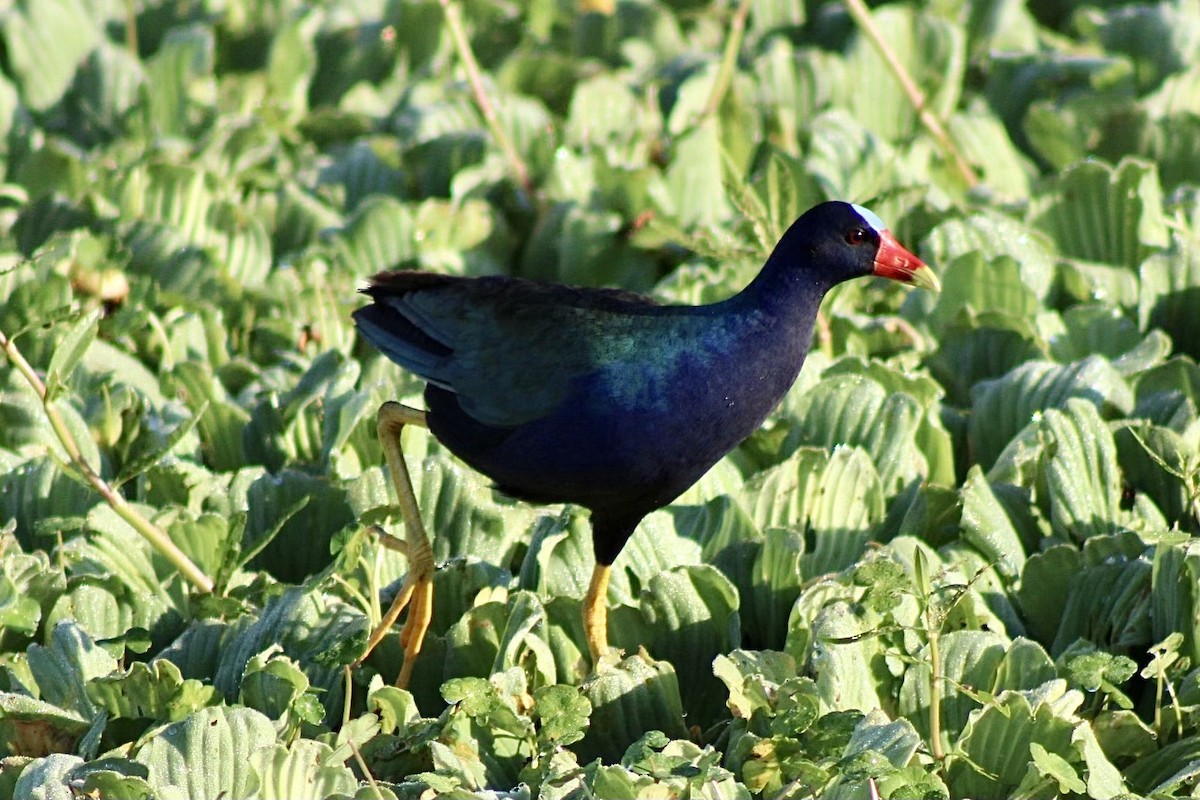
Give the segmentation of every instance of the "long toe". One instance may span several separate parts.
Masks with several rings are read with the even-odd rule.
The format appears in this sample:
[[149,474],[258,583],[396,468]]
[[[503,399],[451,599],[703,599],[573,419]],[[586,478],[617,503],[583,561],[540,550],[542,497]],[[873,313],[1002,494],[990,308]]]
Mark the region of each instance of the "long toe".
[[411,593],[411,600],[408,617],[400,635],[400,640],[404,650],[404,662],[396,683],[398,688],[406,688],[416,661],[422,649],[424,640],[432,620],[433,604],[433,587],[432,576],[423,576],[414,578]]
[[407,577],[405,583],[380,621],[372,631],[368,639],[367,645],[363,653],[351,666],[356,668],[362,664],[379,643],[383,640],[413,597],[416,582]]

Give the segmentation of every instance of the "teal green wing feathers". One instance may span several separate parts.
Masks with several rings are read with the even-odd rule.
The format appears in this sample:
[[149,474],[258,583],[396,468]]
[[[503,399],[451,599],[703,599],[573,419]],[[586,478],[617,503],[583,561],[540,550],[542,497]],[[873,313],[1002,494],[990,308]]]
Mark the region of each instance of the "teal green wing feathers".
[[358,328],[369,341],[393,360],[434,385],[455,393],[463,410],[482,424],[512,428],[554,412],[568,395],[576,379],[617,362],[634,358],[661,319],[662,308],[643,296],[617,290],[577,289],[498,276],[472,279],[403,271],[377,274],[366,291],[376,302],[354,312]]

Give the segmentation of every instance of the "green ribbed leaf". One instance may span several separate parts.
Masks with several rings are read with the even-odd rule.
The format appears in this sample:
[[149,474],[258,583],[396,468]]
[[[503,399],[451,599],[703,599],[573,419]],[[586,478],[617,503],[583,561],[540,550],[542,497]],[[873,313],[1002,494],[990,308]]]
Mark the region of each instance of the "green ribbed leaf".
[[990,682],[984,682],[982,686],[990,686],[990,690],[994,695],[1004,690],[1032,690],[1057,677],[1058,671],[1051,657],[1041,645],[1034,641],[1022,637],[1010,642]]
[[1127,411],[1132,405],[1132,396],[1126,383],[1108,361],[1100,357],[1093,356],[1072,364],[1060,365],[1037,361],[1029,361],[999,378],[978,383],[972,391],[973,408],[969,426],[969,434],[975,462],[991,468],[1004,449],[1027,425],[1036,412],[1065,407],[1071,398],[1080,398],[1100,407]]
[[127,217],[165,223],[180,234],[185,242],[201,245],[207,241],[209,230],[207,224],[208,214],[215,201],[211,184],[212,178],[199,168],[160,164],[152,164],[131,172],[123,188],[122,209]]
[[963,540],[975,547],[989,562],[995,563],[998,571],[1008,580],[1013,580],[1019,575],[1027,557],[1023,539],[1029,538],[1029,532],[1019,532],[1015,521],[1008,516],[1008,511],[997,497],[978,465],[973,465],[960,491],[962,503],[961,530]]
[[403,196],[403,173],[396,166],[397,156],[391,150],[396,144],[376,139],[366,142],[357,142],[347,148],[320,176],[323,185],[340,185],[346,196],[346,210],[352,212],[359,209],[362,203],[377,196]]
[[54,753],[31,763],[22,770],[12,790],[13,796],[38,800],[72,800],[68,780],[74,769],[83,764],[83,760],[79,756],[62,753]]
[[[886,764],[894,768],[902,768],[910,762],[921,743],[921,735],[907,719],[892,720],[882,711],[877,709],[870,712],[859,722],[845,748],[843,758],[848,764],[875,765],[882,767]],[[838,776],[822,793],[822,797],[831,800],[852,800],[862,797],[864,791],[870,792],[869,781],[851,767]],[[899,770],[902,774],[891,775],[897,785],[912,788],[930,789],[936,792],[944,788],[935,777],[932,781],[924,771]],[[882,790],[887,791],[886,785],[881,785]]]
[[215,37],[211,28],[198,24],[185,27],[174,27],[168,31],[157,53],[147,63],[147,94],[149,118],[156,134],[183,136],[192,131],[199,115],[199,111],[214,100],[213,74],[216,48]]
[[586,516],[578,511],[566,510],[557,517],[540,516],[534,524],[530,534],[529,548],[520,570],[521,587],[539,592],[545,597],[568,596],[582,599],[591,576],[586,564],[591,550],[590,525]]
[[1146,98],[1146,108],[1152,115],[1161,117],[1177,114],[1200,114],[1200,69],[1194,66],[1184,71],[1175,73],[1167,77],[1160,88]]
[[35,677],[41,699],[90,720],[97,710],[87,693],[86,685],[93,678],[106,675],[116,669],[117,661],[103,649],[79,626],[72,622],[65,622],[55,626],[47,646],[31,645],[27,652],[30,670]]
[[[854,119],[847,111],[836,109],[822,113],[810,123],[812,146],[804,163],[805,171],[812,175],[826,198],[865,198],[875,196],[888,182],[895,170],[895,152],[888,141]],[[886,213],[886,209],[876,207],[876,213]]]
[[272,264],[271,240],[267,230],[262,222],[246,213],[236,205],[223,203],[213,206],[207,222],[213,232],[216,254],[224,267],[223,273],[237,285],[247,288],[260,288],[265,281]]
[[341,216],[326,202],[303,187],[288,183],[281,188],[277,198],[278,205],[275,214],[274,226],[271,232],[274,250],[282,254],[302,250],[324,230],[338,227],[341,223]]
[[576,147],[599,146],[616,146],[629,155],[638,148],[644,148],[644,140],[639,142],[652,118],[647,107],[639,103],[637,98],[625,83],[610,75],[600,74],[578,84],[572,94],[564,132],[565,140]]
[[351,794],[358,788],[358,781],[346,765],[331,759],[333,752],[329,745],[308,739],[298,739],[287,746],[280,744],[255,750],[251,755],[251,764],[260,782],[255,797],[264,800],[286,800],[299,797],[327,797],[338,793]]
[[1196,510],[1188,495],[1188,487],[1200,465],[1195,457],[1196,445],[1169,428],[1153,425],[1127,425],[1116,429],[1115,436],[1124,482],[1136,492],[1148,496],[1173,526],[1184,527]]
[[554,643],[548,629],[550,622],[546,608],[538,596],[531,592],[518,591],[506,596],[504,589],[490,594],[496,601],[481,604],[482,597],[451,626],[446,635],[446,674],[452,676],[471,676],[494,675],[515,669],[529,676],[535,685],[551,685],[568,678],[573,669],[565,669],[559,674]]
[[619,284],[648,291],[657,275],[653,265],[645,254],[627,244],[622,232],[623,220],[619,214],[609,211],[597,211],[575,202],[560,202],[547,209],[531,232],[533,239],[522,255],[520,269],[522,276],[577,285],[608,285]]
[[179,598],[167,575],[168,569],[156,562],[157,553],[146,540],[140,535],[107,504],[98,504],[87,515],[88,539],[77,543],[75,551],[80,560],[100,575],[116,579],[115,583],[125,591],[122,600],[129,602],[131,611],[136,609],[136,616],[129,620],[142,627],[151,628],[169,610],[178,607]]
[[613,667],[595,672],[583,684],[582,693],[592,705],[591,724],[583,740],[572,747],[584,763],[598,756],[609,763],[618,760],[628,747],[647,731],[658,730],[673,738],[686,738],[678,680],[674,669],[667,661],[653,661],[641,655],[632,655]]
[[1063,254],[1083,260],[1109,263],[1135,269],[1148,254],[1168,244],[1157,172],[1153,164],[1127,158],[1114,168],[1097,161],[1080,162],[1059,175],[1053,192],[1040,200],[1033,216],[1034,224],[1049,234],[1058,242]]
[[1079,639],[1084,639],[1112,652],[1137,652],[1146,648],[1153,642],[1150,615],[1153,604],[1149,597],[1152,581],[1152,566],[1147,559],[1124,560],[1113,557],[1110,562],[1086,566],[1070,578],[1067,598],[1058,631],[1050,649],[1057,656]]
[[1067,545],[1056,545],[1030,556],[1025,563],[1017,597],[1030,633],[1040,641],[1052,641],[1059,628],[1068,595],[1063,586],[1069,587],[1083,568],[1081,556],[1075,547]]
[[[253,709],[235,707],[204,708],[183,720],[161,730],[138,749],[134,758],[149,769],[149,782],[160,795],[168,797],[187,797],[196,800],[219,800],[224,797],[249,797],[259,788],[259,782],[251,758],[257,749],[274,745],[275,733],[268,718]],[[203,769],[196,769],[197,764],[205,764]]]
[[101,311],[97,309],[84,315],[71,326],[56,348],[47,370],[46,381],[47,392],[53,394],[58,392],[69,378],[74,370],[97,335]]
[[176,722],[205,706],[215,704],[215,690],[194,679],[184,679],[175,663],[159,658],[151,663],[133,662],[124,672],[94,677],[86,688],[90,699],[114,718],[147,719],[157,722]]
[[431,198],[419,205],[415,212],[415,223],[421,268],[442,272],[460,273],[469,272],[493,272],[499,264],[493,266],[485,259],[477,258],[472,251],[484,243],[493,234],[494,222],[491,208],[484,202],[477,200],[467,200],[460,203],[452,203]]
[[1048,409],[1042,419],[1041,428],[1046,437],[1049,457],[1045,469],[1051,520],[1056,530],[1078,540],[1121,530],[1126,516],[1121,508],[1122,482],[1115,443],[1110,430],[1091,403],[1077,399],[1069,399],[1063,410]]
[[134,625],[132,603],[127,592],[120,587],[112,586],[116,581],[109,580],[108,586],[89,583],[79,583],[59,597],[47,616],[47,624],[53,624],[69,620],[95,639],[101,640],[120,637]]
[[444,457],[436,456],[427,459],[419,469],[409,468],[414,480],[417,499],[428,531],[432,533],[435,558],[440,561],[456,557],[471,555],[498,564],[505,564],[531,513],[528,507],[519,508],[497,504],[490,488],[478,474]]
[[[1071,743],[1075,727],[1069,715],[1084,699],[1078,692],[1067,692],[1065,681],[1052,681],[1035,691],[1025,692],[1007,691],[998,696],[996,703],[972,713],[958,743],[970,761],[956,762],[949,771],[950,783],[974,796],[998,792],[1008,794],[1021,784],[1030,766],[1029,746],[1035,742],[1053,753],[1064,755],[1072,752]],[[1065,715],[1055,707],[1064,702],[1068,704]]]
[[790,612],[802,590],[804,573],[803,564],[804,540],[798,533],[782,529],[769,529],[764,535],[751,564],[750,585],[744,588],[739,585],[743,636],[745,640],[767,648],[782,649],[785,643]]
[[88,54],[100,41],[105,20],[102,12],[81,0],[25,0],[6,11],[4,37],[10,68],[18,80],[24,100],[33,109],[43,111],[58,102],[73,80],[76,71]]
[[1124,773],[1131,789],[1148,795],[1158,793],[1168,796],[1189,786],[1200,774],[1200,736],[1193,735],[1171,743],[1131,765]]
[[272,40],[266,70],[266,77],[271,93],[292,115],[299,116],[308,110],[308,93],[310,84],[317,67],[317,55],[314,39],[324,16],[318,9],[290,19],[277,30]]
[[1200,356],[1200,327],[1195,310],[1200,299],[1200,248],[1183,237],[1174,237],[1168,251],[1150,256],[1139,266],[1140,294],[1138,301],[1139,319],[1143,327],[1152,326],[1161,328],[1171,336],[1177,348],[1195,358]]
[[1200,368],[1190,359],[1184,356],[1178,356],[1157,367],[1152,368],[1139,375],[1136,385],[1137,404],[1132,415],[1169,428],[1180,434],[1189,435],[1190,425],[1198,416],[1197,410],[1200,406]]
[[801,448],[783,463],[761,473],[747,483],[739,500],[759,529],[784,528],[811,533],[814,547],[804,554],[802,561],[805,576],[813,576],[842,569],[858,558],[875,525],[883,518],[884,500],[877,475],[869,457],[859,448],[838,448],[831,454],[811,448]]
[[970,394],[973,387],[981,381],[997,378],[1015,369],[1026,361],[1043,359],[1048,355],[1032,326],[1027,321],[999,315],[989,314],[977,318],[972,315],[962,315],[942,329],[938,348],[928,364],[930,371],[946,389],[948,402],[963,408],[971,406]]
[[785,453],[799,446],[819,446],[831,450],[840,446],[859,446],[869,455],[879,475],[880,484],[886,496],[892,496],[911,481],[925,475],[929,466],[914,440],[921,415],[920,404],[908,394],[889,390],[879,383],[863,375],[838,375],[825,377],[796,403],[794,410],[798,422],[783,443]]
[[870,629],[877,617],[861,614],[852,602],[840,600],[826,604],[817,615],[812,625],[813,649],[810,664],[817,674],[817,685],[824,710],[857,710],[865,712],[882,707],[885,701],[884,696],[892,691],[892,680],[883,674],[885,643]]
[[939,271],[970,252],[979,252],[989,263],[1001,256],[1009,256],[1019,264],[1021,281],[1040,299],[1045,297],[1054,279],[1055,267],[1054,242],[1049,236],[1010,217],[994,211],[983,211],[964,218],[945,221],[932,230],[922,248],[922,252]]
[[377,195],[359,206],[335,239],[334,244],[342,267],[352,275],[365,278],[379,271],[398,268],[416,257],[415,235],[416,228],[412,213],[406,206],[393,198]]
[[1009,316],[1019,319],[1031,319],[1041,308],[1039,299],[1025,281],[1021,264],[1015,259],[1002,255],[989,260],[978,251],[970,251],[944,266],[941,271],[944,288],[932,312],[930,321],[935,327],[943,329],[967,309],[978,314],[990,312],[997,316]]
[[344,603],[319,593],[293,588],[271,601],[257,617],[245,617],[242,625],[225,637],[213,675],[213,685],[227,697],[236,697],[247,665],[252,658],[274,645],[279,645],[284,653],[298,662],[314,688],[323,692],[322,701],[328,710],[340,709],[343,686],[341,668],[335,663],[327,663],[321,659],[325,651],[334,649],[362,631],[366,620]]
[[673,664],[680,681],[680,693],[693,723],[706,727],[719,719],[725,708],[719,685],[712,672],[712,662],[715,657],[736,647],[741,641],[738,592],[727,578],[711,566],[701,565],[676,568],[656,575],[642,593],[639,604],[646,632],[632,637],[626,633],[637,633],[635,629],[622,626],[618,617],[610,629],[611,643],[631,653],[643,645],[657,658],[664,659]]
[[683,227],[712,225],[728,216],[729,208],[721,178],[721,150],[716,120],[711,118],[679,136],[674,149],[674,158],[665,175],[666,188],[672,203],[675,218]]
[[0,574],[0,627],[26,636],[32,636],[36,631],[42,615],[41,608],[36,600],[20,593],[16,583],[7,574]]
[[436,603],[434,607],[430,630],[439,634],[445,631],[484,597],[501,596],[503,591],[509,590],[512,584],[512,575],[506,570],[493,564],[470,557],[453,559],[440,565],[434,577]]
[[1197,627],[1197,605],[1200,595],[1196,588],[1200,583],[1200,542],[1193,538],[1182,543],[1158,548],[1151,578],[1152,641],[1161,641],[1175,632],[1183,633],[1184,641],[1180,651],[1194,660],[1200,657],[1200,631]]
[[1070,260],[1059,265],[1060,284],[1064,301],[1068,303],[1089,303],[1097,300],[1129,310],[1137,304],[1139,293],[1138,278],[1129,267],[1088,261]]
[[818,483],[804,486],[806,506],[801,528],[807,534],[811,529],[815,542],[811,550],[805,553],[802,562],[805,576],[820,575],[843,568],[858,558],[874,521],[880,519],[882,498],[873,470],[863,452],[853,449],[838,449],[830,458],[827,468],[821,472]]
[[248,512],[242,545],[244,550],[256,553],[249,565],[261,569],[267,569],[279,579],[298,583],[328,566],[331,560],[330,543],[336,534],[354,523],[354,517],[346,498],[345,490],[324,479],[293,470],[286,470],[275,476],[265,475],[253,483],[248,494]]
[[973,103],[965,113],[956,113],[951,116],[947,125],[949,134],[961,149],[967,161],[978,168],[983,182],[1001,198],[1025,198],[1029,192],[1031,179],[1035,174],[1034,167],[1028,157],[1019,150],[1008,136],[1002,124],[983,103]]
[[[80,735],[89,728],[89,721],[77,712],[52,703],[36,699],[27,695],[8,692],[0,692],[0,720],[37,723],[50,726],[53,732],[61,732],[72,737]],[[52,733],[50,738],[56,738],[56,734]]]
[[1173,350],[1171,340],[1160,331],[1152,331],[1144,337],[1138,330],[1135,322],[1122,314],[1118,309],[1098,303],[1074,306],[1063,313],[1063,331],[1051,339],[1050,352],[1057,361],[1068,362],[1084,358],[1090,354],[1102,355],[1110,359],[1122,374],[1128,376],[1144,371],[1164,361]]

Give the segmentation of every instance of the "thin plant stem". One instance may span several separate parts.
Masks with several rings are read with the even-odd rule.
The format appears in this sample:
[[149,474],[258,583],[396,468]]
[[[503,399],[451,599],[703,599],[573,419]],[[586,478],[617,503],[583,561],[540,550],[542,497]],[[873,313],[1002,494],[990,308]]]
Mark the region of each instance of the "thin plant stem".
[[[357,604],[364,608],[369,609],[374,605],[375,609],[378,609],[378,600],[376,599],[374,604],[360,591],[343,577],[335,573],[331,576],[333,581],[339,585]],[[380,614],[376,613],[373,619],[378,619]],[[378,593],[372,593],[377,596]]]
[[884,37],[863,0],[845,0],[845,4],[851,16],[884,60],[903,91],[918,114],[920,122],[928,130],[951,161],[963,180],[969,188],[974,188],[980,180],[934,112],[929,108],[925,94],[919,88]]
[[741,0],[730,21],[730,29],[727,37],[720,67],[711,92],[702,111],[701,119],[708,118],[716,113],[731,84],[745,31],[746,20],[752,0]]
[[353,674],[349,665],[343,665],[344,692],[344,699],[342,713],[342,729],[344,730],[349,723],[351,718],[351,706],[353,691]]
[[169,371],[173,369],[175,364],[171,349],[170,339],[162,321],[156,312],[148,315],[148,325],[155,336],[160,340],[162,348],[162,359],[160,367],[163,371]]
[[348,739],[347,742],[357,763],[364,774],[366,779],[376,798],[384,798],[378,783],[368,768],[357,745],[352,739]]
[[167,533],[142,515],[132,506],[95,471],[83,456],[77,442],[48,392],[44,383],[13,342],[0,331],[0,345],[9,360],[39,396],[46,417],[74,467],[119,516],[166,558],[192,585],[203,592],[211,592],[214,587],[213,581],[172,541]]
[[483,81],[479,67],[472,50],[463,25],[458,5],[450,0],[439,0],[445,15],[446,22],[451,32],[457,52],[464,65],[473,92],[473,96],[493,136],[507,159],[520,186],[528,192],[531,188],[528,169],[500,122]]
[[126,22],[125,28],[126,47],[132,57],[137,58],[138,54],[137,13],[136,12],[135,0],[126,0],[125,5]]
[[930,728],[931,750],[934,757],[939,763],[944,762],[945,756],[941,740],[941,705],[942,667],[940,651],[940,621],[931,619],[928,632],[929,642],[931,677],[930,708]]

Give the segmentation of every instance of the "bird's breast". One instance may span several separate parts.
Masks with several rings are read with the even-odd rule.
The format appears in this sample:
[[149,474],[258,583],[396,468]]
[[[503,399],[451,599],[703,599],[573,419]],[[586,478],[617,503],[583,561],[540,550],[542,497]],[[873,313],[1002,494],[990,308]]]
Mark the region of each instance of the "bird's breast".
[[685,468],[705,470],[759,427],[795,380],[803,359],[804,347],[768,346],[751,338],[711,337],[700,347],[680,347],[634,368],[616,369],[593,376],[588,404],[596,414],[609,417],[613,423],[613,445],[615,452],[628,451],[630,461],[650,472]]

